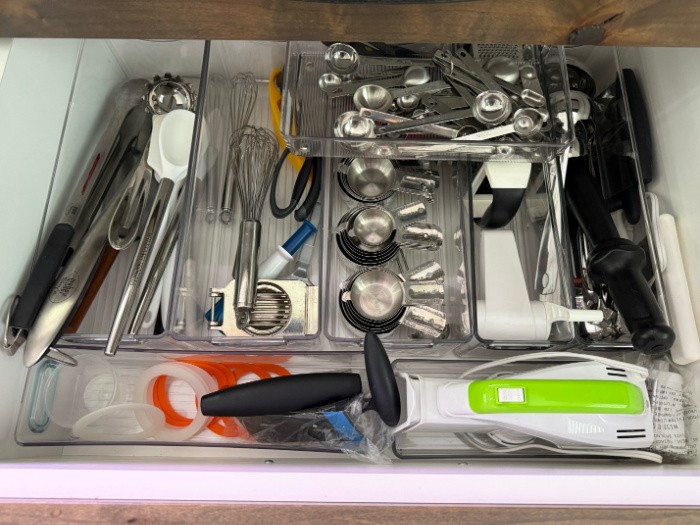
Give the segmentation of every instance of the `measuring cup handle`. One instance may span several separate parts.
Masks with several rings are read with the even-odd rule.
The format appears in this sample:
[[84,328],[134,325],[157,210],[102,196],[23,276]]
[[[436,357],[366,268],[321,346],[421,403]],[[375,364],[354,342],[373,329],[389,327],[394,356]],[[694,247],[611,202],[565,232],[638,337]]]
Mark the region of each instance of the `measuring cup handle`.
[[444,237],[440,228],[434,225],[428,224],[417,224],[415,223],[404,226],[397,230],[396,243],[403,246],[411,247],[415,249],[429,250],[431,251],[439,249],[442,246]]
[[404,283],[405,300],[407,304],[413,304],[419,302],[429,304],[439,304],[443,302],[445,293],[443,283],[436,281],[421,282],[413,281],[408,281]]
[[416,331],[433,338],[439,338],[443,337],[447,324],[444,313],[437,309],[420,305],[422,306],[411,306],[407,308],[400,322],[403,326]]
[[403,206],[394,210],[394,214],[399,222],[405,222],[412,221],[427,215],[427,209],[425,204],[421,202],[415,202]]

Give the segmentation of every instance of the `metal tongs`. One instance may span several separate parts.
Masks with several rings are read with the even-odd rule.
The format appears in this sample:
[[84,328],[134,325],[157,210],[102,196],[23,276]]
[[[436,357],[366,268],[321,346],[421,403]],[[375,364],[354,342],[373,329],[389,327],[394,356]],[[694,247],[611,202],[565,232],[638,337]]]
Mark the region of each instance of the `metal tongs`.
[[[150,142],[145,147],[139,163],[131,176],[131,181],[129,185],[120,197],[120,203],[111,220],[108,233],[108,239],[111,246],[116,250],[124,250],[130,246],[138,236],[146,217],[146,207],[151,189],[153,177],[153,171],[147,162],[150,145]],[[150,125],[147,130],[149,136],[151,131]]]

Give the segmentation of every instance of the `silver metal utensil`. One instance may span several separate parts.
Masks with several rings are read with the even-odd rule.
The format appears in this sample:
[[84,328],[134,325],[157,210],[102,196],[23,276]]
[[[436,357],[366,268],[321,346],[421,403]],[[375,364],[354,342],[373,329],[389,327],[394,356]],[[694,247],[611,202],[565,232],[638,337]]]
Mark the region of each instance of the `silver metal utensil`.
[[351,96],[361,87],[369,83],[387,88],[391,88],[403,85],[404,79],[403,75],[398,72],[394,73],[393,71],[385,73],[385,76],[372,79],[355,80],[346,82],[337,82],[337,79],[330,74],[326,74],[320,78],[319,85],[329,98],[333,98],[350,95]]
[[531,108],[524,108],[519,110],[514,114],[513,121],[509,124],[466,135],[461,136],[455,139],[456,141],[471,140],[477,141],[486,140],[506,135],[513,133],[521,137],[529,137],[534,135],[540,131],[544,124],[544,119],[542,114],[536,110]]
[[340,303],[343,314],[348,322],[359,330],[377,333],[385,333],[391,331],[400,324],[414,330],[420,334],[435,338],[441,337],[446,328],[446,320],[443,312],[434,307],[444,303],[444,288],[440,281],[408,281],[402,276],[386,269],[374,268],[361,271],[350,277],[341,287]]
[[399,89],[388,89],[382,86],[375,84],[366,84],[358,88],[353,95],[353,103],[358,110],[362,108],[375,109],[379,111],[384,111],[390,107],[394,99],[398,99],[442,91],[451,87],[445,81],[435,81],[427,83]]
[[[257,99],[258,86],[252,73],[239,73],[231,79],[230,102],[230,128],[232,132],[229,141],[229,155],[236,154],[240,151],[235,141],[242,135],[235,133],[248,125]],[[231,221],[234,196],[235,179],[237,175],[234,171],[239,162],[229,157],[225,179],[220,216],[221,221],[227,224]]]
[[[359,116],[369,119],[371,122],[375,120],[381,122],[385,122],[391,124],[395,124],[408,123],[415,124],[416,120],[384,112],[364,108],[359,111]],[[431,124],[419,123],[419,125],[411,128],[436,135],[449,138],[456,138],[459,134],[458,130],[436,124]],[[372,137],[376,136],[375,128],[373,123],[372,130]]]
[[[58,336],[84,293],[103,252],[107,239],[107,230],[120,201],[115,198],[107,204],[81,241],[74,254],[58,276],[45,301],[26,340],[23,357],[25,366],[31,367],[42,359]],[[125,180],[119,190],[124,190],[130,181]]]
[[206,213],[205,220],[209,223],[215,222],[222,200],[221,187],[227,175],[227,160],[228,144],[227,139],[230,135],[230,127],[232,123],[230,118],[231,84],[223,75],[212,75],[208,83],[204,117],[208,127],[211,131],[211,150],[208,154],[207,158],[213,159],[208,169],[205,182],[206,192]]
[[438,184],[438,178],[436,173],[427,170],[409,169],[400,167],[394,162],[388,159],[374,159],[357,158],[353,159],[347,159],[339,164],[338,171],[342,188],[353,198],[362,202],[379,202],[387,199],[396,192],[403,192],[418,195],[430,201]]
[[276,138],[269,130],[261,128],[248,128],[248,132],[242,134],[240,138],[240,157],[235,181],[242,212],[236,260],[234,268],[234,280],[236,281],[234,303],[237,324],[241,329],[250,323],[250,316],[255,304],[258,259],[261,225],[259,221],[264,203],[271,184],[278,155],[278,146]]
[[[145,219],[147,200],[150,192],[153,175],[152,170],[147,162],[149,149],[147,144],[144,149],[139,163],[134,171],[129,185],[124,193],[120,197],[120,204],[111,221],[108,232],[108,241],[115,250],[124,250],[130,246],[136,238]],[[148,135],[150,135],[150,126],[148,126]]]
[[196,96],[192,86],[184,81],[179,76],[174,77],[169,73],[165,73],[163,78],[156,76],[147,93],[146,100],[148,106],[151,112],[155,115],[161,115],[177,109],[193,110],[196,100]]
[[520,73],[518,63],[510,57],[504,56],[496,56],[488,60],[484,66],[484,69],[495,78],[511,83],[517,82],[520,78]]
[[128,331],[131,334],[136,334],[140,331],[160,283],[175,247],[179,236],[179,221],[181,210],[181,205],[182,195],[176,204],[176,212],[172,215],[165,231],[165,236],[160,245],[153,259],[153,263],[138,301],[132,323]]
[[442,245],[443,239],[442,231],[436,226],[424,223],[414,222],[426,214],[424,203],[412,203],[393,210],[389,210],[381,206],[375,205],[360,207],[342,227],[346,229],[350,240],[356,243],[362,250],[373,251],[384,249],[391,243],[416,249],[429,250],[437,250]]
[[430,65],[431,59],[409,58],[379,57],[373,57],[361,56],[354,47],[343,43],[335,43],[328,47],[324,56],[327,65],[330,70],[341,75],[349,75],[355,73],[361,64],[368,65],[397,66]]
[[[126,281],[104,351],[106,356],[114,356],[129,323],[131,314],[154,250],[162,241],[168,218],[174,214],[178,187],[182,186],[186,177],[194,123],[194,112],[183,110],[174,110],[164,116],[157,116],[163,120],[159,125],[154,126],[154,134],[151,139],[152,143],[148,160],[160,177],[159,186],[142,233],[137,250],[128,272]],[[154,160],[153,142],[158,142],[158,154]]]

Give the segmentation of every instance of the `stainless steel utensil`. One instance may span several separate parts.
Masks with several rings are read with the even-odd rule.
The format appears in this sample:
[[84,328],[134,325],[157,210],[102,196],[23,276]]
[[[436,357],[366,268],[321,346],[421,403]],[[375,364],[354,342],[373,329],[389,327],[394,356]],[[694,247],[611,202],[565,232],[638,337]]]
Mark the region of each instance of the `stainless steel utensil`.
[[341,310],[349,323],[360,330],[377,333],[386,333],[403,324],[425,335],[436,338],[441,336],[446,327],[445,314],[433,307],[444,303],[444,289],[442,283],[437,281],[406,281],[404,277],[385,269],[374,268],[356,273],[341,286]]
[[[333,130],[335,136],[341,138],[356,139],[375,138],[375,125],[373,120],[355,111],[348,111],[338,116],[335,120]],[[352,149],[361,150],[371,147],[371,142],[349,142],[345,145]]]
[[[136,309],[132,323],[129,329],[129,334],[137,334],[141,328],[143,324],[160,283],[175,247],[179,236],[179,221],[181,210],[181,202],[176,203],[176,211],[171,217],[165,231],[165,236],[160,245],[153,259],[153,263],[150,270],[140,297],[137,303]],[[181,195],[179,201],[183,200]]]
[[169,73],[165,73],[163,78],[156,76],[147,93],[146,100],[148,106],[151,112],[155,115],[161,115],[177,109],[193,110],[196,99],[196,95],[191,85],[183,81],[181,77],[174,77]]
[[[155,118],[163,118],[159,125],[155,125],[148,160],[160,177],[160,183],[133,260],[130,268],[104,352],[108,356],[115,355],[130,318],[138,293],[142,286],[143,278],[148,266],[152,251],[162,240],[165,225],[168,219],[174,212],[178,187],[182,185],[187,173],[194,121],[194,112],[183,110],[174,110],[166,115]],[[157,141],[158,145],[158,154],[157,161],[153,159],[155,150],[152,144]]]
[[497,56],[488,60],[484,66],[484,69],[495,78],[511,83],[517,82],[520,78],[520,73],[518,65],[516,61],[509,57],[503,56]]
[[355,80],[346,82],[340,81],[336,78],[331,76],[332,74],[326,74],[319,78],[319,85],[329,98],[334,98],[342,96],[352,95],[361,87],[369,83],[387,88],[391,88],[403,85],[404,79],[403,75],[398,72],[385,72],[383,77],[372,79]]
[[[240,150],[235,142],[244,135],[236,132],[248,125],[257,99],[258,88],[253,73],[239,73],[231,79],[230,104],[230,128],[232,132],[229,141],[229,154],[238,154]],[[234,199],[234,191],[236,174],[232,168],[238,166],[236,159],[229,158],[227,165],[220,216],[221,221],[228,224],[232,217],[232,210]]]
[[[107,241],[107,232],[113,215],[120,203],[119,199],[113,199],[104,208],[78,246],[75,252],[57,278],[37,316],[33,326],[26,339],[23,357],[25,366],[31,367],[44,357],[68,320],[81,298],[91,279],[94,269],[99,261]],[[129,180],[122,182],[121,192],[127,187]]]
[[[153,175],[152,170],[147,162],[149,148],[147,144],[142,150],[141,158],[131,178],[130,184],[120,198],[120,204],[111,221],[108,232],[108,240],[113,249],[121,251],[129,247],[135,240],[145,219],[147,200],[150,193]],[[147,130],[147,141],[150,136],[151,126],[149,125],[143,129]]]
[[414,222],[427,213],[424,203],[412,203],[391,211],[376,205],[358,207],[351,213],[347,222],[341,223],[341,227],[345,229],[350,240],[356,244],[358,248],[370,252],[384,249],[391,243],[416,249],[429,250],[436,250],[442,245],[443,239],[442,231],[437,226]]
[[341,186],[351,197],[362,202],[379,202],[388,198],[397,191],[419,195],[429,201],[433,199],[433,195],[438,183],[438,178],[436,173],[425,170],[409,169],[398,167],[395,162],[388,159],[372,159],[356,158],[354,159],[347,159],[339,164],[338,169]]
[[524,138],[532,136],[539,132],[542,128],[544,124],[544,119],[542,114],[536,110],[531,108],[524,108],[519,110],[514,114],[513,121],[509,124],[474,133],[461,136],[455,139],[456,141],[469,140],[477,140],[475,141],[485,140],[506,135],[513,133]]
[[238,322],[238,313],[234,306],[234,297],[236,293],[236,281],[232,280],[225,288],[218,289],[214,288],[210,289],[211,310],[213,313],[218,302],[224,306],[220,320],[212,320],[209,324],[210,329],[221,331],[225,335],[231,337],[272,336],[298,336],[318,333],[318,287],[299,280],[272,280],[262,279],[257,282],[255,306],[250,313],[247,326],[241,326]]
[[242,212],[236,260],[234,270],[234,279],[236,283],[234,302],[237,323],[240,329],[249,325],[251,313],[255,306],[255,300],[257,277],[257,263],[261,226],[259,221],[267,194],[271,184],[278,153],[277,139],[269,130],[261,128],[248,128],[248,132],[242,134],[240,138],[240,157],[235,181]]
[[212,75],[208,83],[204,117],[208,127],[211,131],[211,150],[206,157],[212,160],[207,173],[205,182],[206,188],[206,211],[205,220],[209,223],[215,222],[222,200],[221,186],[227,175],[227,167],[228,139],[232,122],[230,118],[231,84],[223,75]]
[[407,58],[381,57],[373,57],[361,56],[352,46],[342,43],[335,43],[328,47],[324,57],[327,65],[331,71],[341,75],[350,75],[357,71],[361,64],[368,65],[397,66],[430,65],[431,59]]
[[[416,123],[416,119],[412,119],[388,113],[363,108],[359,112],[359,117],[364,118],[363,125],[367,129],[372,122],[371,135],[361,138],[374,138],[376,134],[374,123],[373,121],[385,122],[391,124],[403,124],[401,123],[412,124],[411,129],[423,131],[432,134],[448,138],[455,138],[459,134],[458,130],[436,124],[421,123],[417,126],[412,126]],[[335,135],[339,137],[344,135]],[[341,131],[346,131],[341,128]]]
[[435,81],[427,83],[399,89],[388,89],[382,86],[375,84],[366,84],[358,88],[353,95],[353,103],[358,110],[365,108],[383,111],[390,107],[394,99],[409,98],[428,93],[433,93],[445,90],[450,88],[449,84],[443,81]]

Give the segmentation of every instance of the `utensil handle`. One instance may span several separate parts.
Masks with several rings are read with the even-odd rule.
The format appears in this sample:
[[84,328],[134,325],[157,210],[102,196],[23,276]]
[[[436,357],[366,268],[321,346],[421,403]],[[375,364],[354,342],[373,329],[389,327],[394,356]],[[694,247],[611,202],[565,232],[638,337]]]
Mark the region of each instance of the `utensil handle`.
[[161,282],[172,253],[176,245],[179,234],[178,222],[179,214],[178,212],[171,221],[166,237],[162,242],[154,258],[154,262],[147,277],[146,282],[137,306],[136,312],[129,331],[132,334],[137,334],[143,325],[145,317],[154,298],[160,282]]
[[78,308],[64,331],[67,334],[76,333],[106,278],[118,255],[119,251],[108,245],[104,251],[100,261],[90,284]]
[[437,226],[429,224],[417,224],[413,223],[402,227],[397,230],[396,241],[397,244],[410,247],[417,249],[429,250],[433,251],[439,249],[443,243],[443,233]]
[[433,338],[438,338],[442,337],[447,325],[444,313],[439,310],[425,306],[414,306],[416,305],[407,308],[399,324]]
[[444,278],[444,271],[439,263],[435,261],[429,261],[413,269],[408,272],[404,272],[403,274],[407,281],[422,281],[442,279]]
[[257,221],[246,220],[241,222],[238,246],[236,270],[235,274],[236,288],[234,303],[237,314],[237,322],[241,328],[247,326],[249,319],[249,315],[255,304],[257,281],[258,250],[260,243],[260,234],[261,224]]
[[107,206],[83,238],[75,252],[64,267],[50,290],[27,338],[24,350],[24,364],[28,367],[37,363],[46,353],[61,331],[80,299],[88,284],[107,242],[107,231],[112,215],[120,202],[115,198]]
[[618,311],[632,335],[632,343],[635,348],[647,354],[660,354],[669,350],[675,339],[675,334],[666,322],[658,303],[643,274],[646,257],[644,250],[626,239],[620,238],[604,203],[601,191],[588,171],[587,157],[569,158],[565,191],[569,208],[593,246],[588,258],[588,274],[596,283],[606,285]]
[[324,406],[344,400],[362,393],[361,377],[357,374],[351,373],[312,373],[277,377],[234,386],[203,396],[200,403],[202,413],[207,416],[234,417],[278,415]]
[[136,254],[130,267],[125,286],[117,310],[104,352],[108,356],[116,355],[117,350],[127,326],[132,309],[155,242],[162,225],[174,186],[173,180],[168,178],[162,178],[156,196],[138,246]]
[[405,296],[405,302],[411,304],[415,302],[438,304],[443,302],[445,294],[444,286],[441,282],[435,281],[422,282],[414,281],[408,281],[404,284]]
[[367,331],[364,340],[364,358],[368,382],[372,399],[371,403],[383,421],[389,426],[396,426],[400,420],[401,412],[401,402],[398,387],[394,373],[382,342],[376,334]]
[[30,330],[67,256],[74,233],[74,228],[68,224],[57,224],[51,232],[29,276],[16,307],[10,320],[10,326],[17,329]]

